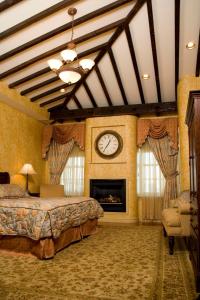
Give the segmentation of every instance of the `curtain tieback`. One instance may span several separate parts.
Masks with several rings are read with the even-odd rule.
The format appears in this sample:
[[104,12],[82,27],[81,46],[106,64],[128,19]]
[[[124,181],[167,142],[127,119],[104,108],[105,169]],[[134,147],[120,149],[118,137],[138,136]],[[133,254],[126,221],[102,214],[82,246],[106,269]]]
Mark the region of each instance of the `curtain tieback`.
[[166,180],[172,180],[176,178],[177,175],[178,177],[179,173],[176,171],[174,174],[167,176]]

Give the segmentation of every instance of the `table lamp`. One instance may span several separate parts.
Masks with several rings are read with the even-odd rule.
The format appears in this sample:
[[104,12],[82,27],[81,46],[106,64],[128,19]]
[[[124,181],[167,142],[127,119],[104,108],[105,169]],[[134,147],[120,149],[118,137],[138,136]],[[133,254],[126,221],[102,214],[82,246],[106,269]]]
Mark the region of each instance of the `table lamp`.
[[26,165],[25,163],[21,169],[20,169],[19,173],[22,174],[26,175],[26,192],[30,193],[29,192],[28,187],[28,175],[36,174],[36,173],[32,165],[28,163],[26,163]]

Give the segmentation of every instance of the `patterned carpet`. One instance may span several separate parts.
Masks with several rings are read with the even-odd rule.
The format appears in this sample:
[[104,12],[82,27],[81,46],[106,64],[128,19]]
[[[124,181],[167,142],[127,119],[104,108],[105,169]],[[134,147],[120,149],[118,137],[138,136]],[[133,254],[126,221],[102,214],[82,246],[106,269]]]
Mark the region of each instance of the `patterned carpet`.
[[0,258],[0,300],[30,300],[34,299],[59,300],[96,300],[100,299],[107,300],[146,300],[194,300],[197,296],[195,292],[193,274],[188,257],[187,253],[182,242],[176,243],[175,253],[172,257],[168,255],[167,240],[162,235],[162,231],[160,226],[134,225],[100,225],[98,228],[98,233],[70,246],[56,255],[54,259],[41,261],[36,258],[29,256],[16,256],[9,254],[1,253]]

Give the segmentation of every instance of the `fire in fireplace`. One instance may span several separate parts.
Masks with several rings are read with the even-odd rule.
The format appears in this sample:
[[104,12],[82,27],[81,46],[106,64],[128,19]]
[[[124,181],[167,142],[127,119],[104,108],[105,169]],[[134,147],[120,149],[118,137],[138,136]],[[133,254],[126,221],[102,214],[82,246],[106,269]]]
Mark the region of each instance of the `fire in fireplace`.
[[90,196],[94,198],[100,203],[104,210],[104,211],[117,212],[125,212],[126,210],[126,180],[124,179],[91,179],[90,182]]

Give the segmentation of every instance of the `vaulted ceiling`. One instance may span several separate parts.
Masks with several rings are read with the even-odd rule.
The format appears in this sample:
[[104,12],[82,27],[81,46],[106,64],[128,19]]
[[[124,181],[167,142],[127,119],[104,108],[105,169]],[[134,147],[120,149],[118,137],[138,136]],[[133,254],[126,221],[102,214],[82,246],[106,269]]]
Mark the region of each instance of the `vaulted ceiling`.
[[[50,112],[50,118],[55,121],[72,120],[82,120],[88,117],[127,114],[135,114],[133,115],[175,113],[177,109],[176,103],[177,97],[177,82],[186,75],[200,76],[200,0],[80,0],[50,0],[46,1],[26,0],[0,0],[0,79],[6,82],[11,89],[16,89],[20,94],[28,97],[28,101],[36,103]],[[77,12],[74,23],[74,40],[79,58],[91,58],[95,61],[95,65],[91,71],[84,75],[80,81],[73,85],[69,85],[61,81],[53,71],[47,66],[47,60],[51,58],[59,58],[60,52],[66,48],[71,36],[71,19],[67,12],[69,7],[77,7]],[[192,40],[195,44],[194,49],[188,50],[185,45]],[[149,74],[150,78],[146,80],[142,79],[142,74]],[[59,90],[65,89],[64,94]]]

